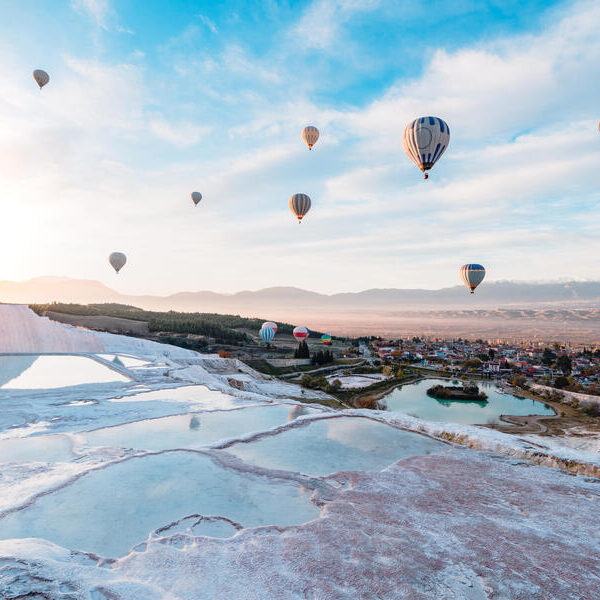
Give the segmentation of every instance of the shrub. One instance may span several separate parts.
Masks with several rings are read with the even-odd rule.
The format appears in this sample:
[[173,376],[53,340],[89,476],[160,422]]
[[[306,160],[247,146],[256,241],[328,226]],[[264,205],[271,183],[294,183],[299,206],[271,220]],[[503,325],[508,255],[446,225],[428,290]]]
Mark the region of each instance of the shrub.
[[300,381],[302,387],[309,388],[313,386],[313,380],[312,376],[308,374],[304,374],[301,379],[301,383]]
[[372,397],[358,397],[353,402],[355,407],[358,408],[377,410],[379,407],[377,399]]

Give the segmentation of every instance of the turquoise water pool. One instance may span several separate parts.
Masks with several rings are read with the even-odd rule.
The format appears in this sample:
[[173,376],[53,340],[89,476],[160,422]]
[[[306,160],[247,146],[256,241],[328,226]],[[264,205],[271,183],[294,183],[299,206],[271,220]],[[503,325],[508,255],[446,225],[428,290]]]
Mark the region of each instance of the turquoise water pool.
[[445,452],[448,448],[445,444],[416,433],[399,430],[388,425],[365,418],[355,417],[341,417],[319,420],[282,432],[275,436],[265,436],[252,442],[238,443],[226,449],[245,461],[266,468],[295,471],[314,476],[321,476],[339,471],[354,470],[380,470],[405,457]]
[[80,434],[89,446],[102,446],[121,447],[153,451],[176,448],[197,448],[218,440],[235,438],[248,433],[272,428],[292,420],[300,416],[322,412],[308,407],[288,405],[269,405],[230,410],[187,414],[134,422],[118,426],[100,429]]
[[499,420],[501,415],[554,415],[552,408],[539,401],[526,398],[520,398],[514,395],[501,393],[496,385],[490,382],[478,382],[479,388],[487,394],[488,398],[487,402],[439,400],[428,396],[426,392],[431,386],[441,384],[452,385],[451,381],[444,382],[437,379],[425,379],[418,382],[398,387],[384,398],[388,410],[394,412],[400,412],[416,416],[427,420],[441,422],[452,422],[464,424],[485,424],[490,421]]
[[126,377],[89,357],[70,355],[8,355],[0,357],[0,389],[26,390],[31,389],[50,389],[80,385],[104,383],[119,383],[131,381]]
[[[0,539],[38,537],[66,547],[95,553],[107,557],[123,556],[134,545],[146,539],[149,533],[189,515],[217,516],[227,518],[246,527],[303,523],[319,517],[320,509],[310,501],[311,491],[289,482],[252,476],[222,468],[207,456],[181,451],[138,457],[91,472],[54,493],[40,497],[28,507],[0,518]],[[228,536],[236,532],[226,527],[220,532],[211,530],[210,535]]]

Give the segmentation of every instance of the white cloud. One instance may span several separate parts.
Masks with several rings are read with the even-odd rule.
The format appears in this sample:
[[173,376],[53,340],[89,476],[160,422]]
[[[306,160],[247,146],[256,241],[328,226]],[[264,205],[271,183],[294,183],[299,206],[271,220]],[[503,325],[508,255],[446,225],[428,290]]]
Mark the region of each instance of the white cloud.
[[108,29],[107,22],[112,13],[112,9],[109,0],[71,0],[71,5],[73,9],[80,13],[89,15],[96,23],[100,28]]
[[302,17],[289,33],[289,37],[293,38],[299,47],[310,49],[325,49],[331,47],[338,39],[340,30],[346,22],[358,13],[372,11],[382,5],[381,0],[316,0],[306,10]]
[[215,24],[211,19],[206,16],[202,14],[198,14],[197,16],[201,21],[213,34],[217,35],[218,33],[218,29]]

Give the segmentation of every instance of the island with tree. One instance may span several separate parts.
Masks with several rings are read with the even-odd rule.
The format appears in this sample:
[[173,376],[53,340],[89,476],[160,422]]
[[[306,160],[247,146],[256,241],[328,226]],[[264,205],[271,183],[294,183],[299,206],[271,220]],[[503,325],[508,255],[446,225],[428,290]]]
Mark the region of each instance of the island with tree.
[[460,387],[454,386],[435,385],[427,390],[427,394],[431,397],[438,399],[454,400],[461,401],[470,401],[487,402],[487,395],[479,390],[478,386],[474,384]]

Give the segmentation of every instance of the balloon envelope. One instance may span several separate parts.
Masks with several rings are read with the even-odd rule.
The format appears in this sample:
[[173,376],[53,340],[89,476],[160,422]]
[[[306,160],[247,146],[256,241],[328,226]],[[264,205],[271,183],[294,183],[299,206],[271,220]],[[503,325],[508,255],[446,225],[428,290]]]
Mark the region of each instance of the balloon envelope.
[[311,200],[309,196],[305,194],[301,193],[297,193],[292,195],[289,200],[289,207],[293,214],[298,218],[299,224],[302,220],[302,219],[307,213],[310,209],[311,205]]
[[330,345],[332,341],[332,339],[331,335],[327,334],[325,334],[321,336],[321,338],[322,342],[326,345]]
[[35,81],[38,85],[40,89],[48,83],[50,79],[48,74],[45,70],[37,69],[33,71],[33,77]]
[[197,206],[199,202],[200,202],[202,198],[202,194],[196,191],[195,191],[191,193],[191,198],[195,206],[196,205]]
[[461,267],[460,272],[461,279],[473,294],[475,289],[483,280],[486,273],[485,268],[479,264],[466,264]]
[[306,327],[300,326],[294,328],[293,333],[294,337],[298,340],[302,340],[308,337],[309,333],[309,331]]
[[403,138],[403,147],[405,152],[408,156],[425,175],[425,178],[429,177],[425,172],[433,167],[445,151],[449,143],[450,137],[449,127],[441,118],[429,116],[416,119],[406,127]]
[[306,126],[302,132],[302,138],[308,146],[311,150],[313,146],[317,141],[319,137],[319,131],[316,127],[312,126]]
[[267,327],[271,327],[275,332],[276,334],[278,328],[276,323],[272,322],[264,322],[261,328]]
[[275,335],[275,330],[272,328],[268,326],[263,326],[260,331],[259,334],[261,338],[266,344],[270,344],[270,343],[273,339]]
[[127,260],[126,255],[121,252],[114,252],[109,255],[109,261],[110,265],[114,268],[117,274],[118,274],[122,267],[126,264]]

